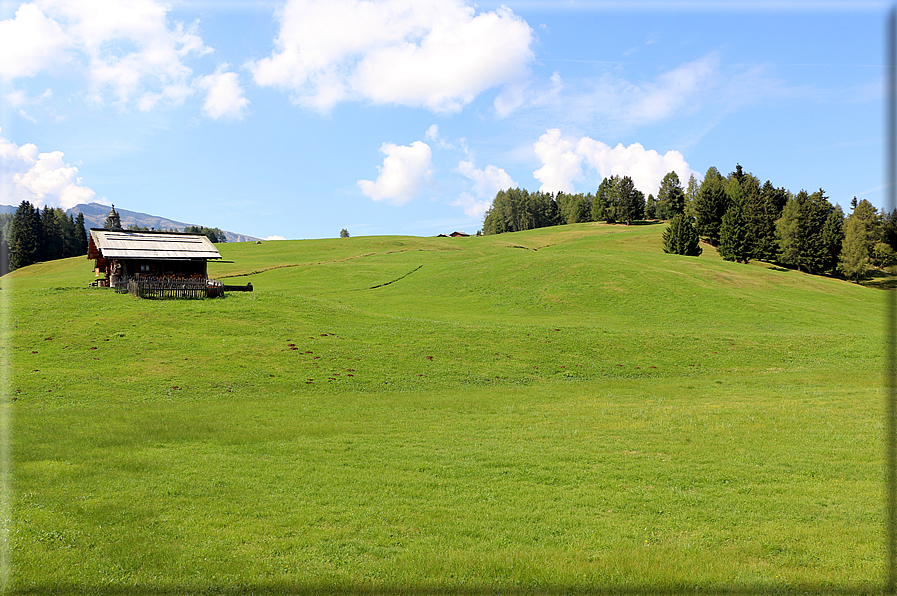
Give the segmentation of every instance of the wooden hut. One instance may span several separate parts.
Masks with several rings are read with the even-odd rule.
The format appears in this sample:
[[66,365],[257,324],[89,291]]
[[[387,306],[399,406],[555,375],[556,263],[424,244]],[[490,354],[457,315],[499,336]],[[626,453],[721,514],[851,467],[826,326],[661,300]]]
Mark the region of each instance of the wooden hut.
[[207,263],[211,259],[221,259],[221,255],[210,240],[205,235],[170,232],[136,231],[116,229],[91,228],[87,258],[95,261],[95,274],[99,287],[112,287],[119,291],[128,291],[128,283],[137,282],[143,285],[156,282],[172,287],[178,284],[182,287],[195,286],[199,288],[219,284],[208,279]]

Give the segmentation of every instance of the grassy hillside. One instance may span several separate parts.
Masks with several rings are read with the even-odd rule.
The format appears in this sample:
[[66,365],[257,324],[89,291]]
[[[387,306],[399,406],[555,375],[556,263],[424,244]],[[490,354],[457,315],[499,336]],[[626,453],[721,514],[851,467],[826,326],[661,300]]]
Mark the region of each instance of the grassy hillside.
[[477,591],[485,586],[506,592],[582,589],[732,588],[777,592],[807,592],[835,586],[873,588],[883,577],[880,396],[882,292],[757,263],[748,266],[721,261],[712,249],[697,259],[667,255],[660,250],[661,227],[582,224],[490,237],[450,238],[381,237],[218,245],[227,263],[210,265],[212,275],[233,284],[251,281],[257,291],[202,301],[150,301],[85,287],[93,271],[84,258],[35,265],[3,277],[2,293],[9,306],[7,346],[14,483],[12,585],[15,592],[297,593],[306,590]]

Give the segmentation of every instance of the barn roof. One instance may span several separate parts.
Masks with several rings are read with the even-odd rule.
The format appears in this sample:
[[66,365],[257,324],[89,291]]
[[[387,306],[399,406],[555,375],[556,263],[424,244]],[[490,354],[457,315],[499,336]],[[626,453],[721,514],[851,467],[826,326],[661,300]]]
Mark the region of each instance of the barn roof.
[[198,259],[220,259],[221,255],[206,235],[163,232],[146,232],[122,230],[90,229],[90,243],[88,258],[121,259],[187,260]]

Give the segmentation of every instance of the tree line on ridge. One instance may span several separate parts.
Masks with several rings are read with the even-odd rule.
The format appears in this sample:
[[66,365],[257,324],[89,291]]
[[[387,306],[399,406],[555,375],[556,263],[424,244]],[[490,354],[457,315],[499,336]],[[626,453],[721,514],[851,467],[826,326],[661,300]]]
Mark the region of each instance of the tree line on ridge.
[[710,167],[700,184],[692,174],[684,189],[676,172],[669,172],[663,179],[656,197],[638,191],[629,176],[604,178],[595,194],[579,194],[532,192],[518,188],[499,191],[484,217],[483,234],[494,234],[583,222],[630,223],[645,220],[672,220],[664,233],[665,252],[695,256],[701,254],[700,239],[714,247],[725,260],[747,263],[753,259],[794,267],[804,272],[840,274],[858,281],[872,267],[897,266],[897,212],[878,211],[866,200],[851,202],[852,213],[847,217],[839,204],[832,204],[822,189],[812,193],[802,190],[796,194],[761,180],[738,166],[724,178],[715,167]]
[[34,263],[87,254],[88,242],[83,213],[76,216],[68,215],[60,208],[44,207],[43,211],[24,200],[13,214],[0,214],[0,275],[4,275],[8,272]]

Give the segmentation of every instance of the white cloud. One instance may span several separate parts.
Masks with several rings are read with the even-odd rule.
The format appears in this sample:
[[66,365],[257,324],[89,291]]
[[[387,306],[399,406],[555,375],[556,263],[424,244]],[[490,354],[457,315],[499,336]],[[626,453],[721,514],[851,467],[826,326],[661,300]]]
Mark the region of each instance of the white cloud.
[[461,0],[447,0],[431,3],[408,0],[289,0],[279,14],[281,26],[272,55],[249,64],[258,85],[279,87],[290,91],[294,102],[324,111],[346,99],[364,99],[379,103],[425,107],[441,113],[458,112],[479,94],[492,87],[519,84],[528,74],[528,63],[533,59],[531,28],[507,7],[478,14]]
[[654,81],[641,86],[632,87],[629,91],[628,120],[643,123],[649,123],[663,120],[691,105],[712,82],[715,75],[719,70],[719,57],[715,54],[711,54],[701,59],[686,64],[662,74]]
[[472,160],[459,162],[458,171],[463,175],[474,182],[473,190],[474,196],[466,192],[462,193],[456,201],[451,204],[463,207],[466,215],[473,217],[481,217],[489,207],[496,194],[501,190],[517,187],[518,185],[505,170],[492,165],[487,165],[485,169],[477,169]]
[[429,141],[436,143],[436,146],[441,149],[456,149],[455,145],[445,140],[439,133],[438,126],[435,123],[426,129],[425,138]]
[[170,7],[151,0],[36,0],[20,6],[14,19],[0,21],[0,78],[7,80],[32,76],[44,70],[66,70],[87,76],[90,100],[103,105],[109,99],[123,107],[134,100],[141,111],[151,109],[160,102],[177,105],[194,92],[191,87],[192,70],[183,62],[190,57],[200,56],[214,51],[203,43],[194,26],[185,27],[182,23],[169,24],[167,16]]
[[39,207],[45,205],[67,209],[81,203],[86,203],[94,200],[95,192],[81,183],[77,168],[65,162],[63,152],[59,151],[40,153],[37,147],[30,143],[20,146],[0,137],[0,203],[14,205],[26,200]]
[[223,117],[233,119],[242,119],[246,107],[249,103],[248,99],[243,96],[243,89],[240,87],[237,74],[232,72],[224,72],[229,65],[225,63],[219,66],[214,74],[197,78],[195,84],[207,92],[205,102],[202,110],[204,115],[216,119]]
[[646,194],[656,194],[663,177],[671,171],[676,171],[681,181],[686,181],[693,172],[680,152],[671,150],[662,155],[654,150],[647,150],[637,142],[625,147],[620,143],[614,148],[586,136],[579,139],[566,139],[562,137],[559,129],[549,129],[534,145],[535,152],[544,165],[534,172],[534,177],[542,182],[540,190],[550,192],[573,192],[573,182],[583,178],[583,164],[587,165],[597,176],[598,180],[615,175],[631,177],[636,188]]
[[561,138],[560,129],[549,129],[534,145],[534,151],[544,165],[533,173],[534,177],[542,183],[540,190],[551,192],[562,191],[566,193],[573,192],[573,181],[581,179],[582,173],[581,161],[583,156],[578,155],[575,150],[576,146],[572,141]]
[[767,75],[763,67],[721,67],[719,53],[711,52],[696,60],[682,64],[646,80],[630,79],[620,75],[621,69],[615,69],[593,79],[563,79],[558,71],[540,85],[531,84],[525,95],[524,109],[543,110],[559,123],[588,128],[613,136],[659,122],[682,122],[688,118],[700,117],[703,123],[748,104],[791,97],[807,92],[798,88],[789,88],[782,82]]
[[379,151],[385,155],[382,167],[377,167],[380,173],[376,181],[360,180],[356,182],[362,193],[376,201],[384,201],[397,205],[403,205],[417,196],[423,184],[432,178],[431,148],[425,143],[417,140],[409,146],[400,146],[390,143],[384,143]]
[[261,239],[263,240],[270,241],[285,240],[285,237],[277,235],[273,235]]
[[7,105],[14,109],[24,118],[32,122],[37,122],[36,118],[29,114],[25,109],[27,107],[40,105],[45,101],[52,97],[52,92],[48,88],[42,95],[31,97],[22,89],[12,91],[5,96]]
[[48,18],[35,4],[30,3],[19,6],[13,19],[0,21],[0,79],[9,80],[21,77],[30,77],[43,70],[67,60],[66,51],[71,44],[71,40],[58,23]]

